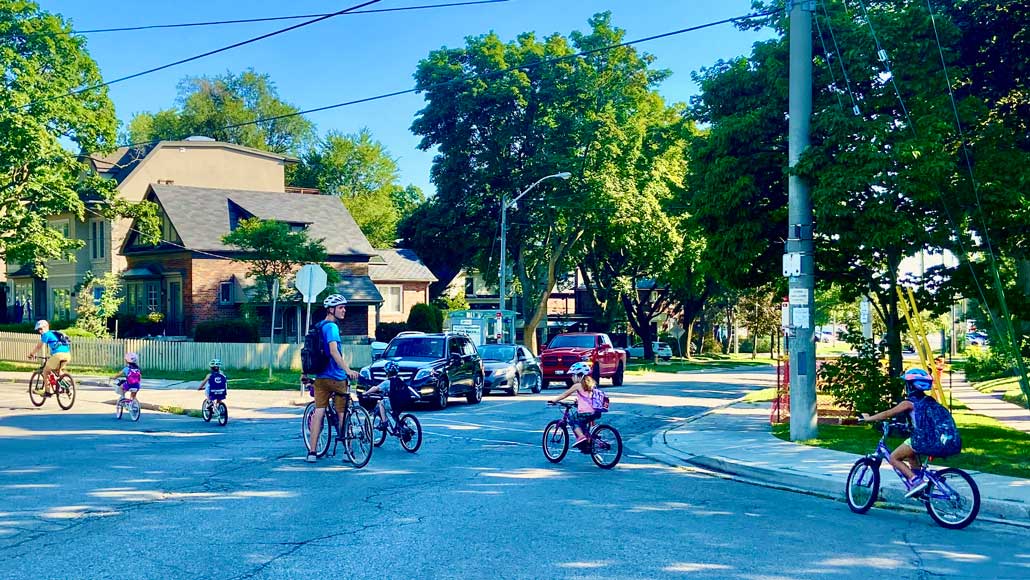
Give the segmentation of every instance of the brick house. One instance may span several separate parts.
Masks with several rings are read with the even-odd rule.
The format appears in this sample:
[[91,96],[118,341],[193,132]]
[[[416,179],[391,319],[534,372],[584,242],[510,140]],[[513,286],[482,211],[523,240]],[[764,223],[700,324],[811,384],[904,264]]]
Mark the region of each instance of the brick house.
[[[256,218],[283,222],[325,244],[328,255],[328,264],[342,275],[337,290],[349,299],[347,316],[341,330],[343,334],[358,337],[375,336],[376,312],[384,300],[369,277],[369,261],[376,253],[338,197],[298,193],[193,187],[177,185],[151,184],[144,198],[158,206],[163,227],[161,244],[155,246],[142,244],[136,231],[131,231],[122,247],[128,268],[123,274],[126,298],[123,308],[130,314],[163,313],[166,333],[189,335],[201,321],[239,318],[243,304],[254,303],[260,315],[268,319],[268,298],[247,275],[248,265],[230,260],[246,255],[222,243],[221,238],[234,229],[241,219]],[[297,293],[291,289],[280,303],[276,334],[299,341],[305,313]],[[318,306],[312,308],[312,317],[320,315]],[[267,336],[269,326],[264,323],[262,331]]]
[[[119,196],[130,202],[139,202],[147,193],[151,184],[168,184],[213,188],[224,188],[281,193],[285,191],[285,166],[298,161],[292,157],[198,137],[180,141],[164,141],[148,146],[118,149],[108,155],[87,155],[85,160],[94,172],[115,182]],[[31,305],[34,318],[71,319],[75,316],[75,291],[87,273],[121,272],[127,268],[126,258],[118,253],[129,233],[130,219],[106,220],[87,205],[87,216],[84,221],[71,214],[56,215],[49,218],[52,226],[64,232],[67,237],[80,239],[84,245],[71,260],[47,261],[48,276],[46,280],[34,276],[31,266],[12,263],[6,265],[7,286],[6,305],[11,308],[15,303]]]
[[377,322],[405,322],[414,304],[429,302],[429,285],[438,280],[411,249],[378,249],[378,259],[373,259],[369,264],[369,276],[383,298],[383,305],[379,311]]

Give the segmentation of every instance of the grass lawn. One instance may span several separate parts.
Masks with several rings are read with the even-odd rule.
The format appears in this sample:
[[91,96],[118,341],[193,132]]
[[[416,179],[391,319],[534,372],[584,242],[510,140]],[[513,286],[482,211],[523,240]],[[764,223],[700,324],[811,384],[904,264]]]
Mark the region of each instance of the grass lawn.
[[[997,421],[987,417],[956,409],[953,415],[962,435],[963,449],[962,454],[943,460],[935,460],[934,464],[1021,478],[1030,478],[1030,434],[1007,428]],[[845,426],[831,425],[818,425],[819,438],[803,442],[809,445],[864,455],[873,452],[880,437],[880,431],[868,425]],[[773,425],[773,434],[781,439],[789,440],[789,424]],[[901,443],[901,439],[891,439],[887,444],[892,447]]]
[[1002,392],[1002,396],[1005,401],[1027,408],[1026,400],[1020,388],[1018,377],[1003,377],[980,382],[974,383],[974,387],[978,390],[985,393]]
[[711,355],[698,355],[692,359],[674,358],[668,363],[659,364],[640,362],[628,362],[626,373],[632,375],[640,375],[648,372],[677,373],[681,371],[690,371],[711,368],[733,368],[745,366],[757,367],[774,365],[775,361],[768,359],[768,355],[759,354],[757,358],[752,359],[750,354],[731,355],[715,354]]

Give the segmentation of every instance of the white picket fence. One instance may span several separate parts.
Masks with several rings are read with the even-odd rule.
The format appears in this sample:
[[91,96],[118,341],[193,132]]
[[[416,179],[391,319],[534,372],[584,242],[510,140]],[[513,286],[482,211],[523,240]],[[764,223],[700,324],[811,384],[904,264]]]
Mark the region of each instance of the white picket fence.
[[[220,358],[225,369],[267,369],[269,364],[271,344],[265,343],[212,343],[178,342],[133,339],[104,340],[72,337],[72,365],[91,366],[115,368],[123,364],[123,357],[126,352],[138,352],[141,368],[174,371],[186,371],[206,369],[211,358]],[[11,361],[26,361],[26,356],[39,340],[38,335],[18,333],[0,332],[0,360]],[[276,344],[271,353],[273,367],[277,369],[300,369],[300,344]],[[351,368],[356,369],[371,363],[371,345],[343,344],[343,357]]]

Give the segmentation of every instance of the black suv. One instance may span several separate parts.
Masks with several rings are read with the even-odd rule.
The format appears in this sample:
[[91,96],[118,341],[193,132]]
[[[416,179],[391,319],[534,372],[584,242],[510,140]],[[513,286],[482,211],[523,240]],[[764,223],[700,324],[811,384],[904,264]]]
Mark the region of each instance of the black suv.
[[387,379],[384,366],[391,361],[399,365],[401,378],[419,392],[423,399],[440,409],[446,408],[449,396],[465,395],[469,404],[478,404],[483,397],[484,374],[482,362],[476,348],[466,335],[443,333],[439,334],[396,336],[388,345],[381,358],[362,370],[358,388],[359,393]]

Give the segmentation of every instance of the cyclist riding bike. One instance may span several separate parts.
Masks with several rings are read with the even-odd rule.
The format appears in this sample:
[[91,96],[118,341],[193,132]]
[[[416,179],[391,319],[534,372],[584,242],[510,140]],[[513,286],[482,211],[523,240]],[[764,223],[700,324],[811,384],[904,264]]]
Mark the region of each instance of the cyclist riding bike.
[[559,396],[549,402],[553,404],[566,398],[575,393],[577,403],[576,412],[570,416],[576,438],[573,447],[585,452],[589,452],[589,445],[585,445],[588,441],[589,424],[600,418],[601,413],[593,407],[591,395],[597,385],[591,376],[591,366],[584,362],[577,362],[570,367],[567,374],[571,377],[572,386]]
[[44,344],[48,347],[50,354],[43,368],[43,377],[49,377],[51,372],[58,376],[64,371],[64,367],[70,362],[70,344],[65,340],[61,340],[57,333],[50,330],[50,326],[47,320],[38,320],[35,325],[35,331],[39,333],[41,338],[39,342],[28,355],[28,359],[34,359]]
[[326,312],[326,318],[319,323],[324,351],[328,356],[328,363],[325,369],[316,375],[314,384],[315,410],[312,417],[306,462],[313,463],[317,461],[316,449],[326,409],[333,393],[342,395],[337,403],[338,419],[338,436],[341,440],[344,432],[344,422],[350,401],[349,390],[349,380],[358,378],[358,373],[350,369],[343,357],[339,326],[345,317],[347,300],[339,294],[331,294],[323,302]]

